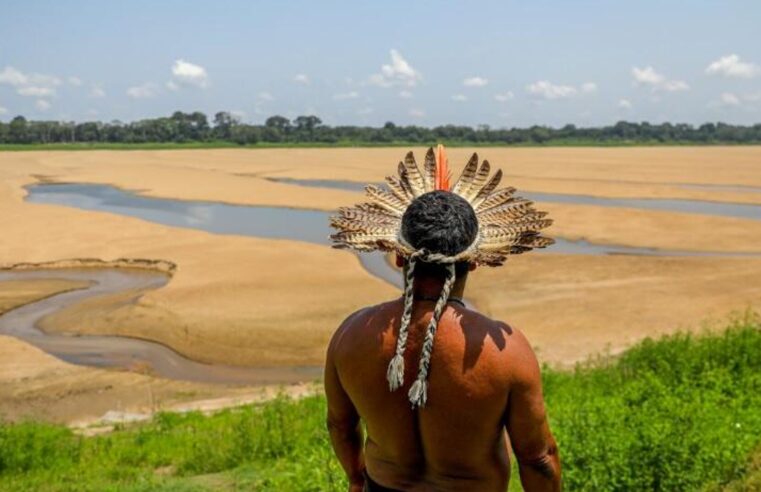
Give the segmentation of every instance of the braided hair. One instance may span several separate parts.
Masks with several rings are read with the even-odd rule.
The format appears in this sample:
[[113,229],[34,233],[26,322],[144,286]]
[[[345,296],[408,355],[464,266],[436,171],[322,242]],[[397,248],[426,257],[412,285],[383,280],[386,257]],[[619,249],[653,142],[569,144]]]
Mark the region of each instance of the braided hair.
[[404,302],[400,328],[395,353],[388,366],[387,377],[390,390],[394,391],[404,384],[404,356],[414,300],[413,290],[416,273],[443,275],[444,281],[441,293],[435,305],[432,317],[427,326],[416,379],[409,390],[408,396],[413,408],[425,406],[427,399],[427,382],[436,331],[442,314],[456,279],[458,270],[467,267],[467,263],[460,260],[459,256],[474,242],[478,233],[478,223],[474,210],[466,200],[453,193],[445,191],[433,191],[420,196],[413,201],[403,215],[401,232],[403,240],[416,250],[409,258],[404,280]]

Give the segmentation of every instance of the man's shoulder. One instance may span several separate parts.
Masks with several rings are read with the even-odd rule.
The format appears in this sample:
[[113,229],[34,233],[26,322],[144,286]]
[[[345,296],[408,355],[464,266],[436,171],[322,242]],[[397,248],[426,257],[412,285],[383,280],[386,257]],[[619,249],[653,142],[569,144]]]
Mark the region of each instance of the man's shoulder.
[[368,318],[387,311],[399,303],[398,299],[360,308],[349,315],[344,320],[339,326],[338,330],[344,329],[363,322]]
[[394,304],[398,304],[398,301],[390,301],[374,305],[363,307],[355,311],[345,318],[338,327],[333,335],[330,345],[329,350],[337,350],[343,339],[351,336],[352,332],[356,331],[359,327],[366,326],[371,319],[393,308]]
[[492,318],[477,311],[469,310],[464,311],[458,319],[458,323],[466,340],[466,345],[484,348],[487,344],[493,348],[489,352],[492,356],[494,363],[508,362],[511,367],[518,361],[530,360],[534,355],[534,351],[528,339],[520,329],[510,322]]
[[525,340],[525,336],[512,324],[502,320],[492,318],[474,309],[469,308],[461,310],[458,314],[457,319],[464,332],[477,332],[482,335],[499,336],[496,338],[510,340],[515,339],[522,345]]

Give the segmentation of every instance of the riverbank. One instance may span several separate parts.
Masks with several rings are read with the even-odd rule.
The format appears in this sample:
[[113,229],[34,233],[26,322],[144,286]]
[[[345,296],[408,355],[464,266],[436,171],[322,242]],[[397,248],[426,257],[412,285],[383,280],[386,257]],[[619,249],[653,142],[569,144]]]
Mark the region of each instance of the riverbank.
[[10,280],[0,282],[0,316],[9,311],[18,307],[55,295],[62,293],[85,288],[90,284],[80,281],[57,279],[42,279],[36,280],[30,279],[28,280]]
[[[298,384],[253,386],[205,384],[156,378],[144,373],[145,367],[133,367],[131,372],[99,369],[69,364],[13,337],[0,335],[0,421],[10,422],[26,420],[35,420],[84,427],[105,423],[111,425],[123,423],[162,411],[207,411],[267,400],[281,394],[297,397],[313,391],[310,383]],[[17,308],[63,293],[88,288],[90,282],[50,279],[8,280],[0,282],[0,315]]]
[[[753,316],[733,322],[728,329],[698,336],[681,334],[655,341],[643,341],[614,360],[602,357],[568,372],[545,369],[543,375],[548,412],[564,463],[564,486],[570,490],[722,490],[729,483],[739,491],[758,474],[751,457],[761,434],[761,394],[757,391],[761,344],[761,327]],[[117,490],[128,491],[346,490],[345,477],[331,450],[324,423],[325,399],[320,395],[293,400],[282,397],[266,403],[225,410],[213,415],[164,413],[145,423],[124,426],[110,433],[87,437],[64,427],[29,422],[17,425],[0,425],[0,482],[4,490],[79,491]],[[520,490],[515,468],[509,490]]]

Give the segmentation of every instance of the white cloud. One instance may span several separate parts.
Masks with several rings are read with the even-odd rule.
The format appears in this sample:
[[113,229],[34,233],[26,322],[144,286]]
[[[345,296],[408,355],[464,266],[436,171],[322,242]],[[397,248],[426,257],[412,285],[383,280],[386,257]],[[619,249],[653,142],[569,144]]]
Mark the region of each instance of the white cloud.
[[409,110],[408,114],[413,117],[417,118],[421,118],[425,116],[425,112],[421,109],[414,108]]
[[294,76],[294,82],[301,84],[308,85],[310,84],[310,80],[308,76],[305,74],[301,73]]
[[548,100],[560,99],[573,97],[577,94],[577,90],[575,87],[564,85],[556,85],[546,80],[542,80],[526,86],[526,90],[531,94]]
[[11,66],[6,66],[0,73],[0,83],[8,84],[12,86],[19,86],[28,83],[28,78],[23,73]]
[[8,109],[2,106],[0,106],[0,115],[4,115],[8,113]]
[[413,93],[409,91],[405,90],[401,90],[398,95],[400,98],[409,99],[413,97]]
[[494,95],[494,99],[499,102],[504,103],[510,100],[514,99],[514,95],[512,91],[506,91],[508,92]]
[[755,64],[748,62],[743,62],[737,54],[731,54],[720,58],[710,64],[705,70],[707,74],[714,75],[722,75],[728,77],[751,78],[761,73],[761,67]]
[[257,99],[260,101],[268,101],[266,102],[274,101],[274,97],[271,93],[264,91],[257,93]]
[[82,80],[78,77],[74,76],[70,76],[67,80],[70,85],[75,87],[79,87],[83,84]]
[[35,107],[40,111],[46,111],[51,108],[51,104],[47,101],[43,99],[40,99],[35,102]]
[[546,80],[542,80],[526,86],[527,92],[535,96],[548,100],[572,98],[580,94],[590,94],[597,91],[597,85],[593,82],[586,82],[577,87],[568,85],[554,84]]
[[127,89],[126,94],[130,97],[134,99],[143,99],[148,98],[155,97],[157,93],[157,86],[152,83],[145,83],[138,86],[134,86]]
[[660,74],[655,71],[652,67],[649,66],[642,69],[635,67],[632,68],[632,74],[635,79],[635,82],[639,84],[644,84],[656,86],[660,84],[664,81],[664,77]]
[[17,93],[20,95],[30,97],[51,97],[55,95],[55,89],[48,87],[28,86],[17,88]]
[[622,109],[628,110],[632,108],[633,106],[631,102],[627,99],[620,99],[618,102],[618,107]]
[[186,61],[182,59],[178,59],[174,63],[171,69],[173,78],[168,84],[172,84],[171,90],[175,90],[181,86],[194,86],[200,88],[206,88],[209,83],[208,73],[204,67]]
[[333,99],[336,100],[340,100],[355,99],[359,97],[359,93],[355,91],[350,91],[352,92],[345,93],[341,93],[333,95]]
[[368,82],[372,85],[376,85],[382,87],[390,87],[394,85],[399,85],[413,87],[422,79],[422,75],[415,69],[411,65],[396,49],[390,49],[391,64],[382,64],[380,73],[371,75]]
[[463,80],[463,85],[467,87],[483,87],[488,85],[488,79],[478,76],[473,76],[475,77],[470,77]]
[[360,115],[368,115],[373,113],[374,111],[374,109],[370,107],[366,107],[358,110],[357,109],[357,114]]
[[756,102],[761,101],[761,91],[755,93],[747,94],[742,98],[745,100],[751,102]]
[[662,89],[668,92],[686,91],[690,89],[689,85],[686,82],[678,80],[667,80],[662,84]]
[[732,93],[726,92],[721,94],[720,99],[722,104],[729,106],[740,106],[740,98]]
[[451,96],[451,99],[456,102],[465,102],[467,101],[467,97],[465,95],[461,94],[456,94]]
[[[55,96],[56,92],[56,86],[61,85],[61,80],[57,77],[49,75],[36,73],[25,73],[11,66],[5,66],[0,73],[0,84],[5,84],[15,88],[18,94],[25,97],[48,98]],[[38,99],[35,104],[38,110],[45,111],[51,107],[50,102],[44,99]]]
[[16,87],[32,85],[50,87],[60,85],[61,81],[58,77],[43,74],[35,73],[26,74],[11,66],[6,66],[0,73],[0,84],[7,84]]
[[172,80],[168,80],[165,85],[167,89],[169,89],[171,91],[176,91],[180,89],[180,86]]
[[420,77],[420,75],[402,56],[398,51],[393,49],[389,51],[392,60],[391,64],[382,65],[381,71],[384,76],[391,78],[399,78],[407,82],[414,84]]
[[106,93],[105,92],[100,86],[94,85],[93,85],[90,90],[88,95],[92,98],[101,98],[105,97]]
[[655,71],[654,67],[648,66],[644,68],[633,67],[631,72],[636,85],[650,86],[654,90],[661,90],[669,92],[686,91],[691,87],[684,81],[667,79],[665,76]]

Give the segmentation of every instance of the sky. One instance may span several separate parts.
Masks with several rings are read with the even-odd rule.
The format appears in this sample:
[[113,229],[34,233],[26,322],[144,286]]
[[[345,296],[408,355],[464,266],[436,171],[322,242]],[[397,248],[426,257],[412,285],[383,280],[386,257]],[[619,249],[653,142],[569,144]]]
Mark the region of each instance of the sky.
[[0,13],[0,120],[7,121],[20,113],[30,119],[128,121],[171,114],[174,110],[206,112],[229,111],[245,122],[260,123],[275,113],[291,118],[304,114],[316,114],[327,124],[381,125],[387,122],[433,126],[442,124],[489,125],[496,128],[571,124],[591,126],[627,121],[761,123],[761,2],[724,0],[552,1],[221,1],[4,1]]

